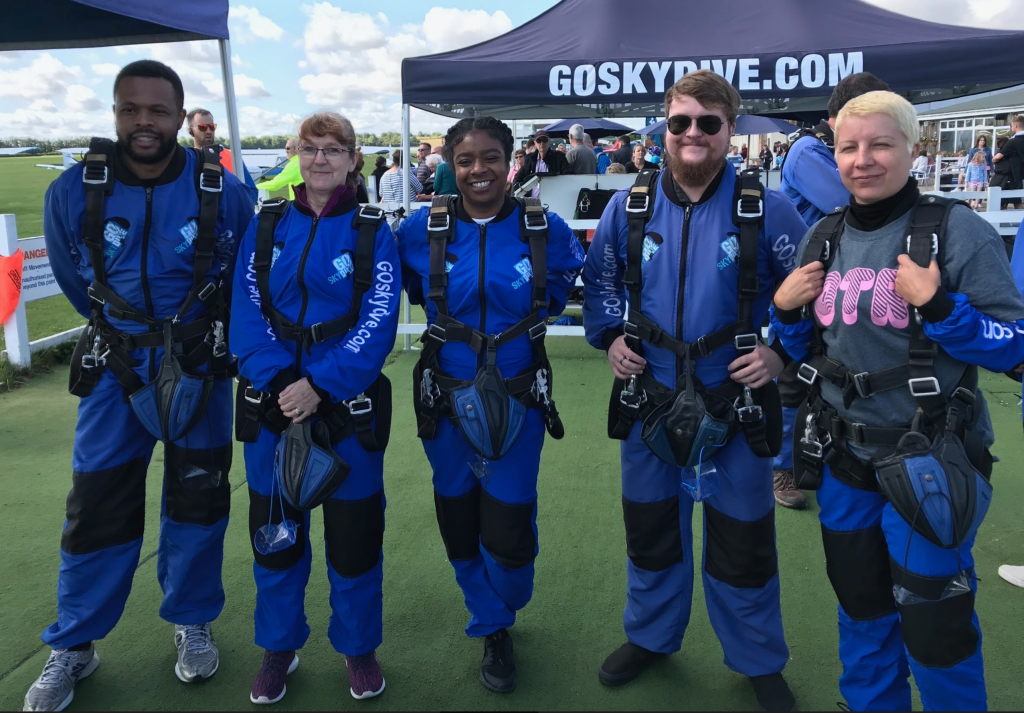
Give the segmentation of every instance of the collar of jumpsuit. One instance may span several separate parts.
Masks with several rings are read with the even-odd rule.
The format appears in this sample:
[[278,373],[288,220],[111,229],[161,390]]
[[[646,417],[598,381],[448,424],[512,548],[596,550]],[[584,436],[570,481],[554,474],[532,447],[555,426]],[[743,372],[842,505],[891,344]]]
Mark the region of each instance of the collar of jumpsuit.
[[114,178],[122,184],[131,186],[150,187],[171,184],[179,178],[186,165],[186,149],[180,145],[175,147],[170,163],[161,175],[154,179],[141,179],[132,172],[122,158],[120,149],[115,151],[111,161]]
[[318,214],[309,204],[305,183],[294,186],[295,199],[293,204],[300,212],[311,217],[332,217],[344,214],[356,208],[356,188],[345,184],[338,186],[322,210]]

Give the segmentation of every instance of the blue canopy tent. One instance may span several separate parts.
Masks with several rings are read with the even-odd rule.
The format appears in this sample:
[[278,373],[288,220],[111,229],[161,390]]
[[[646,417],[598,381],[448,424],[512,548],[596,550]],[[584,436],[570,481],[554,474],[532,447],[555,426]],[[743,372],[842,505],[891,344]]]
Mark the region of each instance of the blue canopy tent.
[[[778,133],[790,134],[799,128],[783,119],[745,114],[737,116],[734,134],[743,135]],[[662,119],[635,132],[641,135],[660,134],[666,134],[666,120]]]
[[633,133],[634,129],[619,123],[605,119],[581,118],[583,119],[565,119],[546,126],[543,130],[547,132],[549,136],[563,138],[567,137],[569,129],[576,124],[581,124],[585,132],[589,133],[593,139],[608,136]]
[[228,28],[229,0],[176,0],[172,2],[156,2],[152,0],[25,0],[0,2],[0,51],[105,46],[193,40],[218,40],[233,163],[236,167],[242,165]]

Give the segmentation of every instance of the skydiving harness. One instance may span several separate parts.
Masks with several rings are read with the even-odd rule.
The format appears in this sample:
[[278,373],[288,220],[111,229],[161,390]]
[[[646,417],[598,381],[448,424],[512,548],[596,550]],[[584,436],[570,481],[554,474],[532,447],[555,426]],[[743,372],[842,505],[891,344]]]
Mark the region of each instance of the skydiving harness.
[[[944,548],[956,545],[970,534],[970,520],[984,516],[978,498],[991,497],[990,477],[993,461],[979,434],[972,430],[980,413],[976,408],[977,366],[969,365],[950,399],[943,394],[933,366],[938,346],[926,336],[918,309],[911,305],[909,356],[907,363],[875,372],[855,372],[827,355],[823,331],[806,305],[803,317],[812,319],[814,327],[809,357],[800,365],[797,377],[809,386],[808,400],[798,412],[794,446],[796,483],[802,488],[816,489],[820,484],[824,464],[829,464],[832,476],[849,486],[865,490],[879,490],[916,530]],[[912,423],[903,427],[876,427],[843,418],[821,395],[821,381],[829,381],[842,392],[845,409],[856,400],[899,388],[908,388],[920,407]],[[940,264],[949,214],[958,201],[936,196],[921,196],[910,214],[906,252],[915,263],[926,268],[934,257]],[[809,239],[802,264],[821,260],[827,273],[838,252],[848,206],[826,216]],[[959,526],[955,534],[951,528],[940,537],[935,531],[943,529],[929,515],[929,509],[946,509],[941,500],[948,500]],[[862,461],[840,445],[848,440],[859,445],[879,447],[871,462]],[[936,497],[930,506],[923,500],[931,491]]]
[[[520,207],[520,239],[528,244],[533,277],[530,314],[499,334],[486,334],[453,318],[449,313],[447,295],[446,246],[454,239],[456,223],[455,196],[437,196],[432,200],[427,227],[430,250],[428,298],[435,303],[439,314],[422,336],[423,349],[414,372],[414,399],[419,438],[434,439],[438,422],[443,415],[449,417],[480,456],[491,461],[506,455],[522,430],[528,407],[542,410],[547,432],[556,439],[563,438],[564,430],[552,396],[552,373],[544,343],[547,327],[542,312],[548,308],[547,282],[547,247],[549,227],[546,211],[537,199],[516,199]],[[473,380],[461,380],[446,374],[440,367],[439,352],[448,342],[463,342],[484,360]],[[515,376],[505,379],[496,365],[497,350],[525,334],[529,335],[535,362]]]
[[[108,367],[122,387],[136,415],[153,437],[170,442],[183,437],[202,417],[216,377],[230,376],[234,368],[226,343],[227,308],[220,283],[207,278],[215,257],[216,229],[224,177],[217,146],[198,150],[196,184],[199,201],[198,229],[194,242],[193,285],[174,317],[161,320],[135,308],[111,289],[107,282],[104,258],[105,200],[114,190],[112,160],[116,148],[112,140],[93,138],[84,161],[83,180],[86,200],[83,241],[95,274],[88,292],[91,302],[91,317],[77,344],[71,361],[70,392],[79,397],[89,396]],[[133,370],[132,349],[165,349],[157,377],[147,385]],[[104,316],[104,305],[110,317],[142,324],[149,331],[133,335],[114,328]],[[207,309],[201,318],[183,325],[181,321],[197,301]],[[205,373],[196,369],[203,363],[209,366]]]
[[[263,316],[280,338],[295,342],[309,354],[313,345],[322,343],[348,333],[358,322],[364,294],[372,288],[376,235],[384,219],[384,212],[376,206],[360,205],[351,225],[358,232],[353,264],[353,289],[349,313],[305,327],[295,324],[273,305],[270,287],[270,272],[274,258],[274,240],[277,223],[288,207],[288,201],[282,198],[264,202],[258,216],[253,266]],[[366,451],[384,450],[389,439],[391,418],[391,383],[382,373],[377,381],[364,392],[336,404],[326,397],[322,399],[315,414],[328,426],[330,443],[334,444],[354,433]],[[282,413],[278,405],[280,391],[264,392],[255,389],[247,379],[239,375],[239,384],[236,400],[236,439],[254,443],[263,424],[279,436],[290,426],[291,418]]]
[[640,354],[643,343],[672,352],[683,365],[673,390],[662,385],[648,371],[625,380],[616,380],[610,403],[608,436],[625,441],[638,418],[645,424],[641,436],[650,449],[665,462],[687,468],[708,459],[742,429],[755,455],[768,458],[778,453],[781,446],[781,404],[775,382],[754,391],[729,379],[714,389],[705,389],[695,375],[695,362],[732,343],[740,356],[752,352],[761,341],[753,321],[754,302],[759,294],[758,263],[759,233],[764,223],[764,190],[756,167],[739,173],[733,198],[733,221],[739,228],[737,321],[689,344],[675,338],[642,312],[642,263],[646,226],[653,215],[659,171],[651,170],[640,171],[625,203],[628,230],[624,282],[629,294],[629,311],[624,330],[629,347]]
[[[803,128],[788,135],[787,140],[789,144],[789,151],[792,151],[793,147],[797,141],[805,137],[809,137],[820,141],[833,155],[835,150],[833,140],[829,133],[831,130],[827,123],[823,121],[812,128]],[[788,157],[788,151],[784,156],[783,161],[780,167],[780,171],[784,168],[785,162]]]

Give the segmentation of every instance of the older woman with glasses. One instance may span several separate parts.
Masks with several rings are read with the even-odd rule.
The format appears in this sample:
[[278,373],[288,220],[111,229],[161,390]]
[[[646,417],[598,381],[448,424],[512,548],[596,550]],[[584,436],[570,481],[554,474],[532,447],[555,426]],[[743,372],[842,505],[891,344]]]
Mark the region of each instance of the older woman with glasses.
[[[395,340],[400,279],[397,246],[380,210],[356,204],[355,135],[351,122],[336,113],[322,112],[308,117],[300,127],[298,153],[303,183],[295,187],[295,202],[267,201],[247,230],[238,254],[232,305],[231,346],[237,355],[240,381],[235,435],[243,442],[250,501],[249,513],[256,585],[255,640],[266,651],[250,695],[252,703],[271,704],[285,697],[285,677],[298,666],[297,652],[310,636],[302,604],[311,569],[310,510],[322,505],[331,609],[328,637],[335,650],[345,656],[352,697],[359,699],[376,696],[384,690],[384,678],[374,652],[382,642],[382,547],[384,523],[383,459],[390,419],[390,384],[380,372]],[[307,464],[315,458],[333,475],[320,484]]]

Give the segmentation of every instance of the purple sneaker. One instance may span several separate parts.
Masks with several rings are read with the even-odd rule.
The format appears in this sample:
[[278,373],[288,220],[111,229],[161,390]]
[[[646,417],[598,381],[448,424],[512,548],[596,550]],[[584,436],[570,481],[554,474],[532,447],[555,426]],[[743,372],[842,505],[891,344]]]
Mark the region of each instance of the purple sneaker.
[[254,681],[250,696],[251,702],[255,704],[272,704],[278,702],[284,697],[286,690],[285,682],[286,676],[296,670],[299,660],[295,651],[277,652],[266,650],[262,664]]
[[379,663],[376,658],[375,651],[365,655],[353,657],[349,656],[345,657],[349,675],[351,696],[356,699],[372,698],[381,694],[386,686]]

